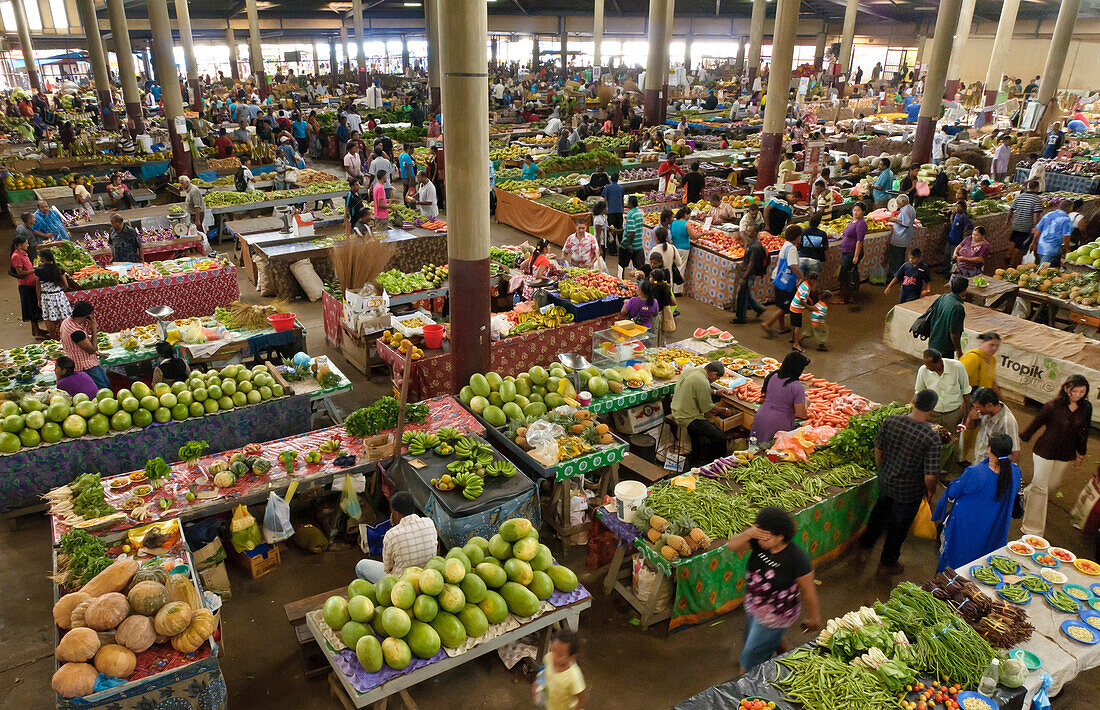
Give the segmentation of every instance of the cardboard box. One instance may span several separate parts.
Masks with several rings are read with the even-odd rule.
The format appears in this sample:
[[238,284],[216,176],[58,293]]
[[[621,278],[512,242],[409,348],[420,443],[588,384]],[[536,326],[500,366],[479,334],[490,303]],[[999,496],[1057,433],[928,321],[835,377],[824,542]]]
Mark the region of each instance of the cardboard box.
[[663,409],[661,400],[656,400],[612,413],[612,421],[617,432],[625,434],[634,434],[646,431],[659,425],[663,418]]
[[240,553],[235,553],[233,558],[238,566],[245,570],[253,579],[258,578],[278,568],[281,564],[281,558],[280,549],[278,543],[272,544],[262,543],[251,550]]

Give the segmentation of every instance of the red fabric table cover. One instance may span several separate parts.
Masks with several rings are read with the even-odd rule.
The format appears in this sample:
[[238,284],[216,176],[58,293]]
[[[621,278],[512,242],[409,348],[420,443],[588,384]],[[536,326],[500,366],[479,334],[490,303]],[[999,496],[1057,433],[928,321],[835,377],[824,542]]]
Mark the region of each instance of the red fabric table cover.
[[[504,376],[517,374],[535,365],[545,365],[556,360],[559,353],[577,353],[589,357],[592,349],[592,333],[608,328],[620,317],[617,313],[595,319],[517,335],[493,343],[491,347],[492,370]],[[435,351],[430,355],[412,363],[410,386],[410,399],[422,399],[453,393],[453,361],[450,352]],[[399,386],[405,357],[379,340],[377,346],[380,357],[391,366],[395,383]]]
[[209,315],[218,306],[227,306],[240,297],[236,269],[233,265],[220,268],[146,280],[104,288],[67,292],[66,295],[71,304],[88,300],[95,308],[95,315],[101,332],[118,332],[137,325],[152,324],[156,321],[145,313],[148,308],[165,304],[173,308],[175,319]]
[[323,326],[326,344],[331,348],[337,349],[341,348],[343,339],[341,323],[343,316],[343,303],[325,291],[322,295],[322,306]]
[[[189,241],[175,240],[163,243],[153,242],[142,245],[141,252],[144,262],[148,262],[169,259],[194,253],[202,255],[202,241],[197,238]],[[97,264],[103,267],[113,262],[110,250],[91,252],[91,256]]]

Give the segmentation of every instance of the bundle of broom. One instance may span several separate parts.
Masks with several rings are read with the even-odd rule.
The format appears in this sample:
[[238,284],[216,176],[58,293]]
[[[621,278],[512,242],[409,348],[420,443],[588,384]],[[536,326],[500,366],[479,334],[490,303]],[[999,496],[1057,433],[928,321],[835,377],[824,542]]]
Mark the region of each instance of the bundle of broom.
[[379,294],[383,288],[377,284],[376,279],[385,268],[392,256],[393,250],[392,245],[370,239],[354,238],[337,241],[331,248],[331,256],[335,272],[341,288],[357,292],[364,284],[371,283]]

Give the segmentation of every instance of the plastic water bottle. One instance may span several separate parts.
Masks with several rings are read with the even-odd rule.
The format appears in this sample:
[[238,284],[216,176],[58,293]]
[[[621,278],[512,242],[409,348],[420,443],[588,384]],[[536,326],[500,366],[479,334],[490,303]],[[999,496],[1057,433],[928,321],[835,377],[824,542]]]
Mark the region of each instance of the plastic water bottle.
[[758,447],[758,440],[755,434],[750,434],[750,437],[748,441],[748,451],[756,451]]
[[994,691],[999,681],[999,659],[994,658],[983,673],[978,686],[978,692],[989,697]]
[[538,670],[535,682],[535,704],[536,708],[545,708],[547,699],[545,671],[545,666],[540,666]]

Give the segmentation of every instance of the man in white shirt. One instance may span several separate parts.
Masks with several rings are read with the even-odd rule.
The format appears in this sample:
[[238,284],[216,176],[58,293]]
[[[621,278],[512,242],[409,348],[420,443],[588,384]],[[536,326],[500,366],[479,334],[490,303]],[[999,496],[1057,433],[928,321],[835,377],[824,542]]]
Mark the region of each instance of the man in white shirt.
[[255,191],[255,179],[250,167],[251,161],[249,158],[245,157],[241,159],[241,169],[243,180],[245,187],[245,192],[251,192]]
[[1029,157],[1032,164],[1028,178],[1028,182],[1036,179],[1039,183],[1039,187],[1038,192],[1041,193],[1046,191],[1045,179],[1046,165],[1039,157],[1038,153],[1031,153]]
[[361,128],[361,118],[356,107],[352,106],[349,110],[347,116],[347,122],[349,133],[360,132]]
[[437,531],[432,520],[417,514],[412,495],[406,491],[396,491],[390,499],[392,527],[384,534],[382,560],[362,559],[356,566],[356,573],[359,578],[377,583],[387,574],[400,577],[408,567],[423,567],[438,551]]
[[1013,440],[1012,461],[1018,463],[1021,448],[1018,423],[1013,414],[992,389],[980,387],[972,392],[972,407],[966,419],[967,428],[976,428],[973,454],[970,460],[974,464],[986,459],[989,439],[996,434],[1006,434]]
[[544,133],[549,136],[557,136],[562,130],[562,120],[556,116],[551,116],[544,129]]
[[435,219],[438,215],[437,191],[434,185],[428,178],[426,172],[420,171],[418,174],[418,179],[419,187],[416,205],[420,211],[422,216],[431,219]]
[[373,177],[377,175],[379,171],[385,171],[386,175],[385,184],[387,195],[389,195],[391,190],[393,167],[392,163],[377,151],[371,153],[372,159],[368,168],[368,174]]
[[946,145],[953,139],[945,131],[945,126],[941,125],[938,131],[935,132],[932,141],[932,157],[933,163],[937,165],[941,164],[946,157]]
[[965,367],[957,360],[943,357],[939,351],[929,348],[923,352],[923,365],[919,368],[914,385],[915,393],[928,388],[936,392],[939,398],[931,421],[952,432],[969,412],[971,387]]
[[498,105],[503,105],[503,99],[505,91],[505,87],[499,77],[492,88],[494,101],[495,100]]

